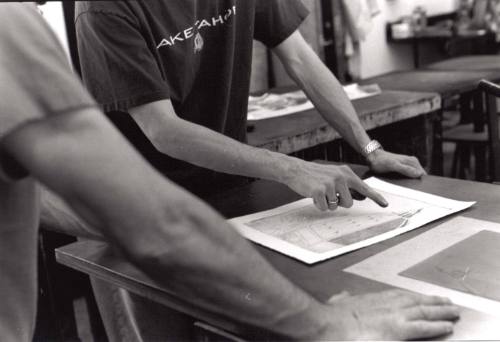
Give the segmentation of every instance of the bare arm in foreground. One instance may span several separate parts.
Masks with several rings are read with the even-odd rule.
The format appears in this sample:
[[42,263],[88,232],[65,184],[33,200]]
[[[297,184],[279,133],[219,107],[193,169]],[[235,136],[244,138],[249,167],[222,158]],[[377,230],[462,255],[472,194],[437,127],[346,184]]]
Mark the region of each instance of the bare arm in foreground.
[[[63,197],[67,202],[86,222],[99,229],[108,240],[122,251],[127,258],[155,279],[201,307],[272,331],[296,339],[346,339],[367,338],[410,339],[436,336],[450,332],[454,323],[450,321],[458,316],[457,309],[444,299],[424,296],[397,291],[360,297],[347,297],[331,305],[320,303],[289,282],[276,271],[212,209],[159,175],[133,150],[98,111],[90,110],[26,124],[6,137],[3,142],[4,148],[45,185]],[[252,295],[252,301],[245,300],[248,293]]]

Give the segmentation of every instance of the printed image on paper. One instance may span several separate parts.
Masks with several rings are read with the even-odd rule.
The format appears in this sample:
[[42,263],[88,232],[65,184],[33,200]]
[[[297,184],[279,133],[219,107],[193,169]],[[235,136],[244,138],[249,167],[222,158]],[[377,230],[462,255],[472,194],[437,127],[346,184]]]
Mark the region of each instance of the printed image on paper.
[[[405,226],[410,218],[424,210],[426,204],[422,203],[421,208],[413,209],[409,206],[407,211],[391,212],[385,212],[361,208],[357,208],[350,212],[348,209],[340,209],[336,212],[321,212],[312,203],[301,208],[250,222],[246,225],[261,232],[278,238],[314,252],[323,252],[361,242],[367,239]],[[387,197],[392,197],[387,194],[383,194]]]
[[[250,96],[248,104],[248,120],[260,120],[278,117],[313,109],[315,107],[303,91],[296,91],[281,94],[271,93],[266,93],[260,96]],[[372,85],[358,85],[357,83],[344,86],[344,90],[351,101],[380,94],[381,90],[376,84]]]
[[356,203],[351,209],[339,208],[334,211],[322,212],[315,207],[311,199],[306,199],[281,207],[269,211],[231,220],[245,236],[253,241],[308,263],[320,261],[384,240],[422,226],[430,222],[467,208],[474,204],[469,202],[460,202],[400,187],[372,178],[366,182],[384,196],[390,204],[388,208],[382,208],[369,199]]

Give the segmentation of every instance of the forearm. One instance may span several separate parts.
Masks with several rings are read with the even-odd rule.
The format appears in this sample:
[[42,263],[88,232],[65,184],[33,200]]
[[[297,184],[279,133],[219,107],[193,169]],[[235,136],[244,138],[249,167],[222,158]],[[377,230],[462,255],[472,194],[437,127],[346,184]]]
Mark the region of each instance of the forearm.
[[[147,258],[138,263],[157,280],[169,280],[169,288],[184,298],[189,298],[202,307],[250,325],[259,326],[283,335],[299,339],[307,339],[318,335],[326,323],[322,313],[322,306],[279,274],[243,239],[228,225],[222,222],[219,217],[201,203],[186,198],[189,203],[180,203],[179,205],[192,207],[192,215],[188,221],[178,223],[179,230],[183,230],[185,238],[175,244],[171,244],[174,248],[168,250],[157,248],[158,253],[153,260]],[[154,270],[168,270],[168,273],[158,273]],[[173,258],[176,254],[184,258]]]
[[151,141],[157,150],[165,154],[201,167],[225,173],[283,182],[283,178],[298,160],[282,154],[263,149],[253,147],[237,141],[205,127],[186,121],[175,116],[167,117],[168,104],[153,104],[149,109],[144,108],[140,110],[151,110],[155,112],[146,114],[147,117],[157,117],[155,121],[142,120],[132,114],[145,134]]
[[306,93],[321,114],[341,135],[356,151],[365,155],[370,168],[376,172],[396,172],[414,178],[420,177],[427,174],[416,158],[387,152],[379,148],[370,153],[364,151],[371,140],[361,124],[354,107],[340,84],[302,37],[300,32],[296,31],[283,42],[273,49],[279,57],[289,74]]
[[[288,73],[294,80],[304,91],[320,113],[340,134],[356,151],[361,152],[364,147],[369,143],[370,139],[365,130],[362,126],[356,111],[340,83],[298,33],[296,33],[290,39],[290,41],[283,43],[287,51],[276,51],[280,57]],[[285,46],[286,43],[291,46]]]
[[[243,322],[262,327],[291,337],[304,338],[315,336],[326,325],[322,316],[323,306],[281,276],[242,238],[216,213],[198,200],[162,177],[146,164],[106,122],[97,127],[84,121],[83,126],[80,122],[67,134],[58,134],[58,129],[69,125],[60,123],[33,133],[33,125],[23,129],[23,134],[10,140],[10,152],[37,178],[64,198],[76,212],[94,227],[98,227],[110,242],[117,247],[133,262],[164,286],[171,289],[194,304],[233,319],[237,317]],[[31,137],[31,143],[21,147],[18,142]]]
[[51,191],[44,187],[42,187],[41,194],[41,210],[40,219],[42,227],[49,230],[77,237],[87,238],[97,240],[102,240],[103,238],[102,234],[96,229],[92,227],[81,219],[62,199]]
[[[116,204],[104,203],[83,192],[76,196],[77,208],[97,213],[103,227],[110,227],[107,233],[110,241],[117,241],[122,252],[143,271],[167,289],[197,306],[247,324],[265,328],[276,333],[299,339],[305,339],[318,335],[327,323],[322,316],[322,305],[280,275],[238,234],[216,213],[197,199],[159,177],[148,175],[151,185],[157,192],[141,198],[141,207],[149,210],[138,209],[139,204],[118,203],[122,211],[127,213],[126,217],[118,216],[111,217],[97,210],[116,211]],[[136,196],[142,190],[138,188],[130,191],[121,191],[116,195],[122,198]],[[89,206],[84,203],[99,203],[99,207]]]
[[347,96],[342,86],[326,67],[322,63],[317,65],[309,65],[303,79],[297,81],[321,114],[357,152],[361,152],[366,145],[370,142],[370,138],[363,127],[351,102]]

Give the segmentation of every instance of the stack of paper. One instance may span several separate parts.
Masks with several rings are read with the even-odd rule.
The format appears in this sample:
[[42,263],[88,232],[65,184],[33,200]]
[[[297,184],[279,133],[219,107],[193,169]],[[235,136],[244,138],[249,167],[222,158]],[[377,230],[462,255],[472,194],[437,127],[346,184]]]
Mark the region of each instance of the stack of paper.
[[[252,96],[249,97],[248,112],[248,120],[259,120],[272,118],[287,115],[312,109],[314,108],[314,106],[303,91],[296,91],[282,94],[266,93],[261,96],[256,97]],[[371,85],[361,86],[357,84],[352,84],[344,87],[344,90],[347,94],[350,100],[354,100],[376,95],[381,93],[381,91],[378,85]]]

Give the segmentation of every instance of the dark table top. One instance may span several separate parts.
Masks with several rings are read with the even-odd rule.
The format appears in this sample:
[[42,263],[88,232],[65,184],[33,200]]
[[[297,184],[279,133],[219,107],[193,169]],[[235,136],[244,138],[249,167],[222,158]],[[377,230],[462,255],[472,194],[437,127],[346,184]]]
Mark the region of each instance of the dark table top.
[[[254,127],[253,131],[248,134],[248,143],[253,146],[264,148],[288,154],[340,138],[339,134],[327,123],[317,111],[314,109],[291,115],[250,122]],[[368,130],[439,110],[441,106],[441,99],[437,94],[422,92],[384,91],[378,95],[353,101],[354,106],[358,114],[363,127]]]
[[[248,331],[239,324],[220,316],[204,311],[176,296],[174,292],[155,283],[127,262],[115,255],[105,243],[85,241],[64,247],[56,251],[58,261],[71,267],[111,282],[205,321],[236,333],[242,333]],[[358,294],[389,289],[389,285],[383,284],[341,271],[346,268],[420,234],[444,222],[444,219],[411,232],[348,254],[314,265],[307,265],[268,249],[256,245],[257,250],[278,270],[296,284],[318,299],[324,301],[340,291],[347,289],[353,294]],[[500,201],[500,187],[495,185],[443,178],[427,175],[423,180],[395,179],[385,179],[395,184],[458,200],[469,201],[476,200],[478,204],[461,215],[500,223],[500,212],[498,205]],[[281,184],[267,181],[259,181],[214,197],[208,201],[226,217],[230,218],[273,208],[299,199],[299,196]],[[497,329],[500,320],[465,308],[452,339],[470,338],[484,333],[485,329]],[[362,174],[367,170],[362,167],[356,167],[357,174]]]
[[470,56],[465,56],[453,58],[448,59],[425,66],[424,69],[437,70],[456,70],[460,71],[471,70],[492,70],[496,71],[500,70],[500,55],[474,55]]
[[458,95],[474,90],[481,79],[486,79],[490,81],[496,82],[500,81],[500,69],[494,70],[471,70],[467,71],[459,70],[430,70],[419,69],[415,70],[398,71],[366,79],[359,82],[361,84],[378,84],[384,90],[397,90],[421,92],[432,92],[440,94],[443,99],[449,98]]

